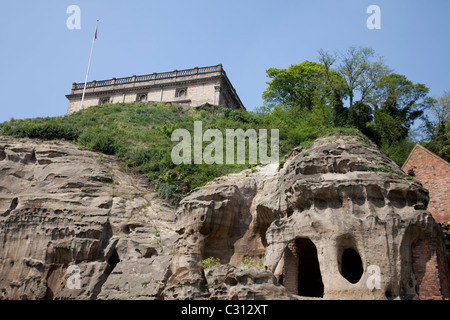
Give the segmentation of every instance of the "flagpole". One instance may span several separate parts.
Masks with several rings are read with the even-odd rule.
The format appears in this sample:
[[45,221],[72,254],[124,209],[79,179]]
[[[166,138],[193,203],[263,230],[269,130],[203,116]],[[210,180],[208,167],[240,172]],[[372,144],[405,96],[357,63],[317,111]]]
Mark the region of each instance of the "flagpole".
[[90,55],[87,71],[84,85],[83,90],[81,102],[80,109],[84,109],[83,106],[84,99],[85,95],[86,88],[90,67],[93,51],[94,45],[97,35],[98,20],[97,19],[95,33],[93,38]]

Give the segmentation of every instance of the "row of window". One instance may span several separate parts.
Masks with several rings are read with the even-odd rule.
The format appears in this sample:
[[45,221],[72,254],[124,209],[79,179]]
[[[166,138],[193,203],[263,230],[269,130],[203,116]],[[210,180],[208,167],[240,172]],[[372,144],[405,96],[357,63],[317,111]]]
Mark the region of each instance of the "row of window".
[[[179,88],[175,90],[175,98],[182,98],[187,96],[187,88]],[[136,101],[144,102],[148,100],[147,93],[138,93],[136,97]],[[100,97],[99,104],[101,105],[106,104],[112,102],[111,97],[102,97],[101,99]]]

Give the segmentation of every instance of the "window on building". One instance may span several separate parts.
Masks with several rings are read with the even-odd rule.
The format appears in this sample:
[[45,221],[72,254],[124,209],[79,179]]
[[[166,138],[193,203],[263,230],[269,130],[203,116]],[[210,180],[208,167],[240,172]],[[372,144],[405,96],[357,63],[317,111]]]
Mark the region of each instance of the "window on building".
[[180,89],[176,89],[175,96],[176,97],[183,97],[187,96],[187,88],[178,88]]
[[147,94],[138,94],[138,101],[143,102],[147,101]]
[[104,98],[101,98],[100,101],[100,105],[104,105],[105,104],[110,103],[110,98],[108,97]]

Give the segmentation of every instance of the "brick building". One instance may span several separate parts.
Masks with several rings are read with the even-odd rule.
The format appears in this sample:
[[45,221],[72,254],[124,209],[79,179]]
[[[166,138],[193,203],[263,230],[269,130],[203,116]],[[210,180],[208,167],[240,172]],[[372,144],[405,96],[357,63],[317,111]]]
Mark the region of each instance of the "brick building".
[[440,223],[446,225],[450,220],[450,164],[446,161],[419,144],[417,144],[401,168],[404,172],[414,176],[417,181],[421,182],[424,188],[428,189],[430,199],[428,209],[432,214],[435,220]]
[[[421,299],[430,300],[450,299],[450,283],[448,267],[450,263],[450,256],[445,251],[449,249],[445,239],[426,237],[416,241],[412,247],[413,263],[413,270],[415,277],[415,284],[417,293]],[[417,144],[401,168],[404,172],[414,176],[417,181],[421,182],[424,188],[428,189],[430,198],[428,208],[435,220],[445,226],[450,220],[450,198],[449,194],[450,186],[450,164],[446,161],[419,144]]]
[[450,281],[449,276],[448,263],[445,261],[446,257],[442,243],[439,238],[425,238],[420,240],[419,240],[412,246],[413,264],[413,270],[415,278],[415,284],[417,293],[420,300],[435,300],[450,299]]
[[[222,105],[232,109],[245,109],[240,99],[227,76],[221,64],[214,66],[189,69],[185,70],[176,70],[169,72],[157,73],[98,81],[91,81],[86,84],[84,107],[88,107],[108,103],[129,103],[140,102],[151,104],[160,102],[167,103],[173,103],[186,108],[195,107],[208,103],[214,105]],[[85,83],[73,83],[71,93],[65,96],[69,99],[68,114],[81,110],[81,99]]]

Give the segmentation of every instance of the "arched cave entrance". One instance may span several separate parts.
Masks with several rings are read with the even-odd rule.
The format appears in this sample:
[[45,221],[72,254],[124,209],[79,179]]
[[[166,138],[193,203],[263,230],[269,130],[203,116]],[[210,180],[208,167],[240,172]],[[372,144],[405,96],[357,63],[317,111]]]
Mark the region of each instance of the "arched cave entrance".
[[362,261],[360,256],[358,252],[351,248],[346,248],[342,253],[340,265],[340,272],[342,276],[352,284],[356,284],[360,280],[362,276],[364,271]]
[[322,280],[316,247],[310,239],[304,238],[299,238],[290,242],[285,253],[285,261],[283,281],[288,290],[295,294],[310,297],[323,297],[324,291],[324,286]]

